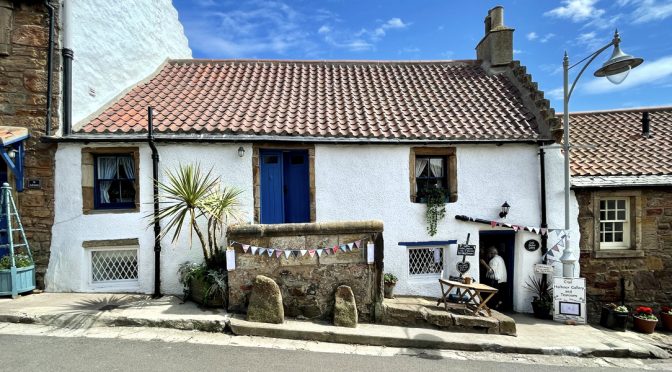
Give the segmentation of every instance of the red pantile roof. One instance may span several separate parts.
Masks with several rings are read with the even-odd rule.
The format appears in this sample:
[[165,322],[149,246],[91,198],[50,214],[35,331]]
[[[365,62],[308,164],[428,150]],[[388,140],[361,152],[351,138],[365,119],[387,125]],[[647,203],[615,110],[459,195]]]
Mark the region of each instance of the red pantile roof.
[[[574,147],[571,151],[571,171],[573,176],[623,176],[646,175],[672,175],[672,106],[662,108],[647,108],[577,113],[570,114],[570,144],[575,145],[594,145],[594,148]],[[642,136],[642,120],[643,112],[649,112],[651,137],[647,138]]]
[[154,107],[154,125],[157,133],[172,134],[231,134],[349,138],[456,140],[532,140],[540,138],[535,117],[524,105],[519,91],[504,73],[488,75],[477,61],[403,62],[305,61],[171,60],[161,67],[157,74],[134,87],[81,126],[76,132],[82,134],[134,134],[145,132],[147,127],[146,111],[148,106]]

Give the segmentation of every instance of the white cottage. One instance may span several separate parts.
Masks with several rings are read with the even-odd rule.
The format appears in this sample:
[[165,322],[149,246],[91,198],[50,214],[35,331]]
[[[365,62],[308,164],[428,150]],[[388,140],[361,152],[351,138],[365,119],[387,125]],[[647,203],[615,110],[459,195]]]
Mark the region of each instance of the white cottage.
[[[152,293],[154,284],[154,235],[146,216],[152,213],[152,158],[148,140],[148,108],[153,106],[153,125],[159,157],[159,178],[165,180],[165,171],[183,163],[197,163],[243,191],[244,208],[250,223],[271,223],[379,219],[385,226],[385,270],[398,276],[397,294],[439,296],[438,278],[441,272],[457,276],[457,244],[467,239],[478,247],[497,246],[506,263],[515,311],[529,311],[530,294],[521,286],[542,259],[541,249],[529,251],[523,247],[531,239],[543,244],[540,234],[524,229],[543,225],[540,145],[553,143],[554,112],[519,63],[512,60],[512,29],[503,26],[501,7],[492,9],[486,19],[486,34],[477,47],[477,60],[409,62],[361,61],[167,60],[156,72],[78,124],[69,136],[56,138],[56,212],[47,285],[50,291],[124,291]],[[190,248],[187,236],[176,246],[164,239],[161,255],[161,290],[165,293],[182,293],[175,273],[180,262],[203,259],[199,247]],[[562,226],[562,156],[556,151],[545,151],[547,220],[549,227]],[[447,191],[445,218],[439,222],[436,235],[429,236],[425,219],[427,189],[438,187]],[[459,215],[509,223],[512,228],[455,219]],[[465,259],[470,263],[468,274],[479,280],[479,252]],[[504,201],[512,207],[504,220],[498,216]]]

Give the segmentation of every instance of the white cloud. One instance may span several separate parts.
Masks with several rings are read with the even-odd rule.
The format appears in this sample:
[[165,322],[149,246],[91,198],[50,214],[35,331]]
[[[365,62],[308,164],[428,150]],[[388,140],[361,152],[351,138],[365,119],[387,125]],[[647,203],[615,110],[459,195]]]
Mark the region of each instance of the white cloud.
[[544,15],[558,18],[569,19],[575,22],[579,22],[595,18],[600,18],[605,12],[605,10],[594,7],[598,0],[562,0],[563,6],[558,7],[544,13]]
[[584,46],[587,50],[591,50],[598,49],[607,43],[605,37],[598,37],[596,32],[589,32],[585,33],[581,33],[575,40],[578,45]]
[[556,88],[549,91],[545,93],[545,96],[549,97],[552,99],[556,100],[560,100],[564,98],[564,90],[561,86],[560,88]]
[[326,25],[322,25],[318,30],[318,33],[321,34],[326,34],[332,31],[330,27]]
[[639,24],[654,21],[660,21],[672,17],[672,0],[619,0],[618,4],[621,6],[633,6],[634,8],[631,13],[631,18],[634,24]]
[[363,51],[373,49],[376,43],[386,36],[388,30],[397,29],[404,29],[411,25],[411,23],[404,22],[401,18],[395,17],[388,20],[381,25],[373,29],[363,28],[355,32],[344,30],[337,30],[325,25],[318,30],[319,34],[324,35],[324,40],[332,46],[339,48],[347,49],[351,51]]
[[[404,23],[400,18],[396,17],[390,19],[382,25],[373,30],[371,34],[373,38],[380,38],[386,35],[386,30],[393,29],[402,29],[407,27],[411,24],[407,23]],[[360,31],[366,33],[369,32],[364,29]]]
[[523,50],[517,49],[513,49],[513,54],[516,55],[523,54],[524,52]]
[[553,33],[548,33],[542,36],[539,35],[535,32],[531,32],[526,35],[527,40],[533,41],[537,40],[541,43],[546,43],[556,35]]
[[536,39],[538,38],[538,34],[537,36],[536,32],[531,32],[526,35],[526,38],[531,41]]
[[585,84],[583,89],[588,93],[597,94],[612,91],[617,91],[624,90],[647,84],[664,84],[672,82],[672,54],[650,62],[646,62],[632,71],[624,82],[618,85],[614,85],[604,78],[596,78]]

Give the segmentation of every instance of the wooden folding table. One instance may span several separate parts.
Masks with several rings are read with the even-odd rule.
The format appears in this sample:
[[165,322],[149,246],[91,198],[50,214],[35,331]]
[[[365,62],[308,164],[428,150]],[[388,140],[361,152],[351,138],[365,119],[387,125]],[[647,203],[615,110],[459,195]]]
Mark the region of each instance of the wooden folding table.
[[480,310],[485,310],[491,316],[490,308],[487,306],[487,302],[497,293],[498,289],[479,283],[473,283],[469,284],[443,279],[439,279],[442,293],[442,297],[438,300],[437,305],[444,304],[447,311],[453,304],[448,301],[448,296],[453,289],[456,289],[457,302],[458,306],[472,310],[473,315],[478,316]]

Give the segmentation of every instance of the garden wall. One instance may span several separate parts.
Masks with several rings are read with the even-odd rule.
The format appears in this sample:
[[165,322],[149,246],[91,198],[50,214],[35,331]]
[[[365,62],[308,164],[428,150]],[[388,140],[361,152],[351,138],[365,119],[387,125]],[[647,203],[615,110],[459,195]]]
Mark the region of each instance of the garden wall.
[[[234,312],[246,312],[254,278],[258,275],[263,275],[274,279],[281,290],[286,316],[314,319],[330,319],[333,313],[334,293],[337,287],[341,285],[351,286],[354,293],[360,320],[373,322],[380,314],[380,307],[382,301],[383,241],[383,221],[345,221],[335,222],[268,225],[237,225],[229,227],[228,236],[236,252],[236,269],[229,272],[229,293],[228,310]],[[352,243],[361,239],[361,248],[335,254],[311,255],[282,257],[245,253],[240,244],[283,249],[308,249],[332,247],[336,245]],[[373,242],[375,245],[374,264],[367,264],[367,242]]]

